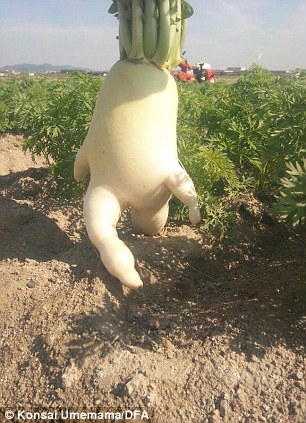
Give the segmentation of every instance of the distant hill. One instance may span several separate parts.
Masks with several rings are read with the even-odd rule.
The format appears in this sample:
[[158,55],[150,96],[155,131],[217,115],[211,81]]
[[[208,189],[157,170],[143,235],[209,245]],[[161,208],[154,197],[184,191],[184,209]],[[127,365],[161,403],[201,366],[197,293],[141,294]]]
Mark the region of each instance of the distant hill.
[[63,70],[71,71],[75,70],[76,71],[78,70],[88,72],[92,70],[88,68],[76,67],[68,65],[63,65],[57,66],[47,63],[42,64],[38,65],[34,64],[28,64],[24,63],[24,64],[9,65],[3,66],[0,70],[1,73],[8,71],[9,72],[33,73],[59,72]]

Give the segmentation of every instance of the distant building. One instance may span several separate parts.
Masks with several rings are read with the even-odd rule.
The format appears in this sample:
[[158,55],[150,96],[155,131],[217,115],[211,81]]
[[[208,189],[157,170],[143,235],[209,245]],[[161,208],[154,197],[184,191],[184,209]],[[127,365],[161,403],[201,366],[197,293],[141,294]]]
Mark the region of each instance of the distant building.
[[292,74],[292,72],[287,70],[271,70],[270,72],[274,74],[275,75],[280,76],[284,75],[283,76]]
[[100,76],[101,75],[105,77],[107,76],[108,72],[109,71],[89,71],[88,74],[96,76]]
[[228,71],[236,73],[240,73],[246,70],[246,68],[244,67],[228,67],[227,70]]
[[239,76],[243,74],[247,69],[244,67],[229,67],[225,69],[219,69],[215,70],[215,73],[218,75],[224,75]]

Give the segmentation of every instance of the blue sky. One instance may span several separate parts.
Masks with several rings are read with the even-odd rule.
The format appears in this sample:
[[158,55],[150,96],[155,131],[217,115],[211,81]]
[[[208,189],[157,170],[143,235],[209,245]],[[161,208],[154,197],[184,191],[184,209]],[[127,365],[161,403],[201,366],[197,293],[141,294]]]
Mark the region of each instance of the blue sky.
[[[229,66],[241,66],[248,67],[253,63],[259,63],[268,69],[293,69],[299,67],[306,68],[306,0],[189,0],[195,10],[194,16],[190,19],[185,47],[189,61],[193,63],[203,60],[210,63],[214,68],[225,68]],[[94,69],[108,69],[118,60],[118,43],[116,39],[118,22],[113,16],[106,13],[112,0],[0,0],[0,66],[19,63],[34,63],[39,64],[47,62],[56,65],[64,64],[87,67]]]

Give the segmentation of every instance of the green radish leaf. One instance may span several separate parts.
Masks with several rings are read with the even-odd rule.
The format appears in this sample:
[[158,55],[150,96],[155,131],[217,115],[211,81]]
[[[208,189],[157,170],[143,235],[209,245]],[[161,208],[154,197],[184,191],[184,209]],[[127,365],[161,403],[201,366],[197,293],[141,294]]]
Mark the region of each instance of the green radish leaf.
[[118,5],[117,0],[113,0],[113,2],[109,9],[108,8],[108,13],[113,14],[119,13],[118,12]]
[[181,15],[182,13],[182,19],[187,19],[191,17],[193,15],[194,11],[192,7],[187,1],[183,1],[182,4],[182,10]]

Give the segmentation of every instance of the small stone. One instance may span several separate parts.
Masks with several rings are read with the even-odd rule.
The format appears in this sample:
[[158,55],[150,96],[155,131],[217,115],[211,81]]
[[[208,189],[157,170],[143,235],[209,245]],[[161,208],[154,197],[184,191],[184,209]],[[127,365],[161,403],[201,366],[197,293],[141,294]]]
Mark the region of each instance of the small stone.
[[214,408],[214,402],[212,398],[207,398],[205,402],[206,404],[206,408],[207,408],[209,412]]
[[291,415],[297,415],[297,407],[295,402],[293,401],[291,401],[288,407],[288,410]]
[[101,404],[101,400],[96,400],[95,403],[96,406],[99,406]]
[[219,410],[215,409],[217,410],[214,410],[214,411],[210,417],[210,423],[219,423],[220,421],[220,415]]
[[141,343],[142,341],[143,345],[149,348],[153,351],[157,351],[159,348],[158,344],[152,339],[149,336],[145,335],[141,338]]
[[150,322],[150,325],[151,329],[156,330],[163,330],[169,327],[171,322],[169,318],[165,317],[164,318],[154,319],[153,318]]
[[120,305],[118,303],[114,303],[112,306],[112,311],[115,313],[119,311],[120,309]]
[[171,341],[165,338],[162,341],[164,348],[166,348],[168,350],[174,350],[175,348],[175,347]]
[[48,281],[52,283],[56,283],[56,278],[54,277],[50,277],[49,276]]
[[267,422],[267,419],[263,416],[258,416],[258,421],[261,422]]
[[151,329],[155,330],[159,329],[160,325],[158,320],[156,319],[154,319],[150,321],[149,324]]
[[219,412],[220,410],[220,415],[222,418],[226,417],[228,408],[228,400],[226,398],[221,400],[220,405]]
[[302,371],[298,371],[296,374],[296,378],[299,380],[303,380],[304,376]]
[[27,282],[26,286],[29,288],[35,288],[35,282],[31,280],[32,281]]
[[130,313],[131,317],[136,319],[144,317],[145,313],[144,310],[140,309],[132,309]]
[[125,384],[123,388],[123,392],[124,396],[131,398],[136,394],[141,395],[143,400],[146,405],[152,404],[153,400],[154,393],[154,389],[155,389],[154,385],[150,384],[147,378],[143,373],[139,372],[128,380]]
[[153,405],[155,401],[155,397],[153,392],[150,393],[145,395],[142,399],[142,403],[146,406],[148,407],[149,406],[153,406]]
[[85,273],[87,276],[91,275],[91,270],[89,269],[88,268],[85,272]]

